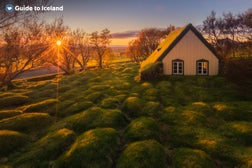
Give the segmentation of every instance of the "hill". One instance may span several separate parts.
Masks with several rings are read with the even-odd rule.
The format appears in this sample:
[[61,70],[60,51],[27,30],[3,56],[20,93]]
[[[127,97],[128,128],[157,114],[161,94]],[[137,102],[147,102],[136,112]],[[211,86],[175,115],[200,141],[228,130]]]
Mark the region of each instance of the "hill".
[[101,70],[97,69],[52,79],[16,81],[15,86],[11,91],[0,91],[0,165],[7,167],[91,167],[121,168],[132,167],[138,168],[195,167],[252,167],[252,101],[240,95],[235,84],[231,83],[220,77],[204,77],[200,76],[188,77],[166,77],[162,80],[151,82],[140,82],[135,80],[138,73],[139,66],[135,64],[114,64],[111,68]]

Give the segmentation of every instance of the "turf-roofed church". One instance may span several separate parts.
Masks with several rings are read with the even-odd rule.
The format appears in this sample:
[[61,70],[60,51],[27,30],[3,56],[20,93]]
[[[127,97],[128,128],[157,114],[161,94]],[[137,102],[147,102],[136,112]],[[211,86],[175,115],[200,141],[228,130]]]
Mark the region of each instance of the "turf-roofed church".
[[162,68],[163,74],[168,75],[202,75],[200,76],[209,75],[218,75],[219,71],[219,65],[220,59],[213,48],[204,38],[201,34],[192,24],[188,24],[187,26],[177,29],[170,33],[166,38],[157,48],[146,60],[141,63],[141,69],[145,69],[149,65],[158,62],[162,63]]

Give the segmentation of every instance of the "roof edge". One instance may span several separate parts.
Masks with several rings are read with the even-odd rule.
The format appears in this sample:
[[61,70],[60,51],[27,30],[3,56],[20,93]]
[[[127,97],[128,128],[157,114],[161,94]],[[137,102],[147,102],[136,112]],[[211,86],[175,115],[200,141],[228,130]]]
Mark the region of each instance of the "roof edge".
[[193,30],[192,31],[200,40],[217,58],[220,61],[222,58],[218,55],[213,47],[213,46],[210,45],[198,30],[190,23],[189,23],[180,34],[170,45],[161,55],[157,60],[158,61],[162,61],[164,58],[176,45],[185,35],[189,30]]

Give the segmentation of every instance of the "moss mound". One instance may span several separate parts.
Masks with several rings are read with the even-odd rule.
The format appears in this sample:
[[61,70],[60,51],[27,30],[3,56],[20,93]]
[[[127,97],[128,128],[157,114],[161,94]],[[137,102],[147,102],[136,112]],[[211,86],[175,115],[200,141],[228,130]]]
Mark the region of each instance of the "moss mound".
[[22,153],[21,156],[16,159],[15,158],[14,164],[15,168],[16,166],[27,167],[49,167],[49,161],[57,159],[72,143],[75,139],[75,135],[73,131],[64,128],[59,130],[48,134],[33,144],[26,148],[27,151]]
[[52,130],[57,130],[63,128],[67,128],[75,131],[79,133],[86,131],[89,129],[97,127],[107,127],[120,128],[126,125],[127,121],[125,115],[119,110],[108,109],[104,109],[97,107],[93,107],[81,113],[79,113],[63,119],[57,123],[53,125]]
[[28,137],[24,134],[15,131],[5,130],[0,130],[0,157],[9,156],[7,155],[17,150],[17,148],[18,148],[26,144],[28,140]]
[[142,115],[143,111],[143,107],[144,103],[140,98],[136,97],[128,97],[124,102],[122,106],[122,111],[126,113],[129,117],[138,117],[138,116]]
[[156,141],[154,140],[146,140],[144,141],[140,141],[129,144],[120,157],[117,164],[117,168],[128,168],[132,167],[137,168],[162,168],[166,167],[166,154],[163,146]]
[[101,103],[101,107],[104,108],[108,108],[113,109],[118,108],[118,107],[120,103],[119,99],[118,99],[114,97],[109,97],[104,99],[103,99]]
[[194,168],[196,167],[201,168],[211,168],[216,167],[216,166],[207,154],[203,151],[194,149],[184,148],[178,148],[180,149],[176,149],[173,154],[173,167],[176,168]]
[[[59,115],[64,117],[67,116],[74,114],[75,114],[82,111],[94,106],[94,104],[90,101],[83,100],[78,102],[68,105],[70,106],[67,106],[63,109],[61,109]],[[71,101],[70,103],[72,103]]]
[[130,142],[134,141],[150,139],[155,139],[159,141],[160,139],[160,129],[158,123],[153,119],[149,117],[140,117],[142,118],[138,118],[132,121],[127,128],[126,127],[125,134],[126,140]]
[[99,103],[102,99],[104,96],[104,94],[103,93],[99,91],[94,91],[96,92],[93,91],[92,93],[88,94],[85,98],[85,99],[94,103]]
[[24,112],[45,112],[51,114],[55,114],[56,112],[56,105],[58,102],[58,100],[54,99],[49,99],[33,104],[29,105],[25,107],[24,108]]
[[20,110],[4,110],[0,111],[0,120],[3,119],[11,117],[18,115],[22,113]]
[[42,113],[25,113],[27,114],[23,114],[1,120],[0,121],[0,129],[5,129],[19,131],[23,132],[38,131],[51,125],[52,121],[52,119],[48,114]]
[[104,167],[109,168],[113,167],[113,159],[116,155],[116,151],[117,151],[120,143],[119,136],[118,132],[115,130],[111,128],[96,128],[98,129],[90,130],[88,131],[79,136],[77,140],[75,142],[65,154],[60,157],[56,163],[56,167],[80,167],[87,168],[96,167],[96,168],[100,167],[100,168]]
[[144,113],[149,116],[155,117],[159,117],[161,115],[161,111],[162,107],[160,103],[158,102],[152,101],[150,101],[146,103],[143,109]]
[[24,95],[18,94],[12,94],[12,95],[0,97],[0,108],[3,109],[8,109],[13,108],[24,105],[25,104],[29,102],[29,97]]

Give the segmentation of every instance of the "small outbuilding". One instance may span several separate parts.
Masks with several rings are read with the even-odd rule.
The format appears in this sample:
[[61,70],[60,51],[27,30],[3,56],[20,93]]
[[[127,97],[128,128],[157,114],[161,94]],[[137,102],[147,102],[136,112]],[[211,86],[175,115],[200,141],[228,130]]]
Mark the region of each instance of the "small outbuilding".
[[188,24],[187,26],[177,29],[170,33],[166,38],[157,48],[146,60],[141,63],[141,69],[145,69],[148,65],[159,62],[161,63],[162,67],[163,74],[168,75],[195,75],[206,76],[210,75],[210,76],[219,74],[219,70],[220,58],[216,53],[214,49],[204,38],[201,34],[192,24]]

